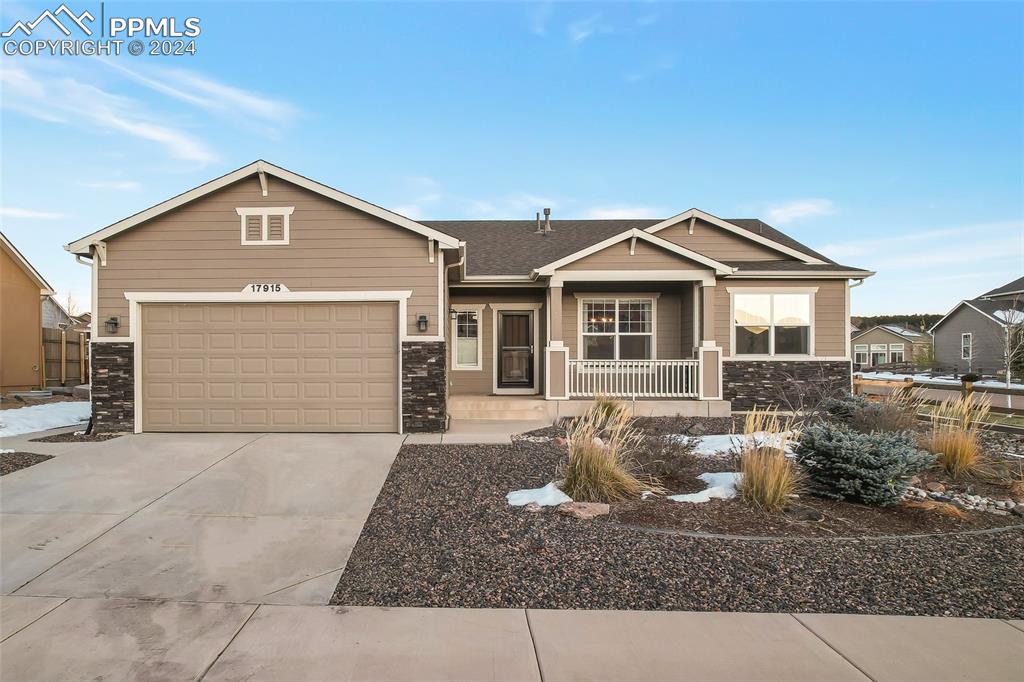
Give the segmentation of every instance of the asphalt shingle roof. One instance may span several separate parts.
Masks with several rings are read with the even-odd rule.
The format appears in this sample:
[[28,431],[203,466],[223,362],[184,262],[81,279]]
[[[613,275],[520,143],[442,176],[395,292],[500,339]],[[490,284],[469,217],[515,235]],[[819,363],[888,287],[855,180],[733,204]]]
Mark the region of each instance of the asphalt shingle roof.
[[[632,219],[628,220],[551,220],[552,232],[545,235],[536,234],[536,220],[418,221],[422,224],[458,238],[466,243],[466,275],[528,275],[532,270],[577,252],[587,247],[631,229],[645,229],[659,223],[663,219]],[[741,270],[786,270],[816,272],[834,272],[860,269],[841,265],[816,252],[758,219],[726,219],[732,224],[824,261],[822,265],[812,265],[784,259],[768,261],[726,263]]]
[[1021,277],[1004,285],[982,294],[982,298],[1000,295],[1024,290],[1024,277]]

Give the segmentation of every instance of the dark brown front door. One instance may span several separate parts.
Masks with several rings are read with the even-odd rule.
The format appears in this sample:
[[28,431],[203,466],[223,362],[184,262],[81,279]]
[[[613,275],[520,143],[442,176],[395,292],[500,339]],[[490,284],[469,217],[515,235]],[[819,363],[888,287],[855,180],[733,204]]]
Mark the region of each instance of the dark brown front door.
[[520,312],[498,311],[499,331],[499,361],[498,388],[521,388],[530,389],[534,387],[533,364],[533,313],[529,311]]

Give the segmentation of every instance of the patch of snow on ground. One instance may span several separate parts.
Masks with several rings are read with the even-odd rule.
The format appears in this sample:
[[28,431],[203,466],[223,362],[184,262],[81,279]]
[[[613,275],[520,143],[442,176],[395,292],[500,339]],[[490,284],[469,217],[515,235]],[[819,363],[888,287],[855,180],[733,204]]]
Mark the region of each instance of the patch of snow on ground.
[[7,437],[47,430],[62,427],[75,425],[89,418],[91,410],[89,401],[66,401],[61,402],[10,409],[0,411],[0,437]]
[[736,487],[743,474],[736,472],[719,472],[717,473],[705,473],[697,476],[709,486],[702,491],[695,493],[668,496],[666,499],[678,502],[701,503],[707,502],[711,499],[730,499],[736,497]]
[[[743,434],[715,434],[696,437],[690,437],[683,434],[665,436],[670,440],[682,442],[691,438],[697,441],[693,453],[702,456],[711,456],[721,453],[727,453],[741,448],[746,438]],[[778,448],[780,436],[770,436],[764,432],[756,432],[751,435],[759,445],[773,445]],[[794,445],[791,441],[787,446],[787,454],[791,454]]]
[[[864,379],[871,380],[902,381],[909,379],[917,383],[946,384],[960,386],[962,382],[952,376],[933,376],[922,374],[902,374],[886,372],[858,372]],[[973,383],[974,387],[1003,388],[1007,387],[1005,381],[991,380],[982,380]],[[1011,383],[1009,388],[1024,389],[1024,384],[1016,383]]]
[[17,451],[13,449],[0,449],[0,455],[8,454],[12,454]]
[[558,487],[557,482],[554,481],[541,488],[519,490],[511,492],[505,496],[510,506],[523,506],[532,502],[542,506],[556,506],[565,502],[572,502],[573,500],[568,496]]

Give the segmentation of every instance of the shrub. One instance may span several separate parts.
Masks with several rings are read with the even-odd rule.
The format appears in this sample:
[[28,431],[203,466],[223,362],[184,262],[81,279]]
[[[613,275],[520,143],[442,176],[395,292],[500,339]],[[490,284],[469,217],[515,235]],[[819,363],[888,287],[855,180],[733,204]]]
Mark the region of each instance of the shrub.
[[881,433],[861,433],[841,425],[828,424],[809,427],[802,432],[797,448],[798,460],[805,470],[814,487],[815,493],[830,499],[855,501],[878,506],[889,506],[899,502],[907,489],[911,477],[932,464],[935,457],[916,447],[915,434],[911,432]]
[[643,433],[630,426],[630,418],[626,409],[599,409],[595,407],[567,427],[568,458],[559,475],[564,479],[562,490],[576,501],[613,502],[636,498],[647,489],[658,494],[666,492],[658,480],[644,474],[634,458],[634,453],[643,441]]
[[906,431],[914,428],[923,401],[919,391],[902,387],[898,387],[876,400],[871,400],[864,396],[847,395],[829,400],[826,404],[826,410],[832,419],[848,425],[855,430],[866,433],[888,431]]
[[[746,415],[744,429],[745,437],[739,451],[739,467],[742,475],[738,487],[740,498],[766,511],[776,511],[785,506],[801,486],[802,475],[792,461],[786,457],[785,450],[790,438],[791,420],[781,421],[775,411],[759,411],[755,409]],[[756,439],[752,434],[764,434]]]
[[968,372],[961,375],[959,380],[963,383],[973,383],[981,380],[981,375],[977,373],[972,372]]
[[931,415],[931,431],[922,438],[922,445],[931,452],[937,455],[939,466],[955,479],[966,473],[976,473],[982,470],[984,462],[979,439],[979,433],[988,415],[990,407],[987,401],[975,402],[973,394],[967,394],[956,398],[947,399],[935,407]]
[[622,402],[604,395],[598,394],[595,398],[594,403],[587,411],[596,413],[608,423],[614,422],[620,418],[629,419],[629,408]]

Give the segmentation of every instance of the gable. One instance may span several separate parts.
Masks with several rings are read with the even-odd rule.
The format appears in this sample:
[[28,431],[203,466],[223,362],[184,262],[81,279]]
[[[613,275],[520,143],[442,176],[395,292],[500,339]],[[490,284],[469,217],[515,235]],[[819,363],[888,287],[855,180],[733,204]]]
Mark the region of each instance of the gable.
[[657,232],[657,236],[717,260],[728,262],[771,260],[791,260],[795,263],[802,262],[767,246],[753,241],[739,234],[735,234],[698,218],[694,223],[693,235],[689,234],[689,220],[674,224]]
[[927,344],[931,341],[926,337],[906,337],[882,327],[876,327],[855,335],[851,339],[852,343],[857,344],[884,343],[904,343],[908,345],[921,344]]
[[0,232],[0,253],[2,253],[0,272],[5,283],[11,285],[26,286],[36,289],[36,293],[47,294],[54,294],[52,288],[42,276],[4,235]]
[[559,268],[560,270],[581,271],[624,270],[669,270],[682,268],[708,270],[708,265],[702,264],[654,244],[639,240],[634,244],[632,256],[630,240],[626,239]]

